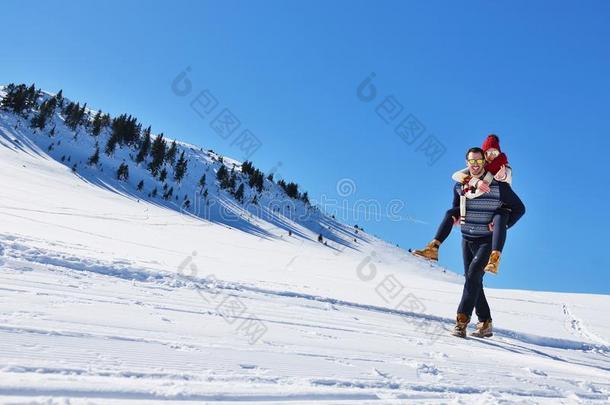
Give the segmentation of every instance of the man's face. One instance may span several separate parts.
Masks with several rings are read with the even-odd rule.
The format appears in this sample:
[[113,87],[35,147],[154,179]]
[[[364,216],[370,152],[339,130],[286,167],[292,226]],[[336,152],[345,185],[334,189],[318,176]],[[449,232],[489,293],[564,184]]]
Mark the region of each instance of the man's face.
[[485,160],[482,154],[478,152],[469,152],[467,159],[467,164],[469,171],[471,175],[476,176],[481,175],[484,170],[484,166]]

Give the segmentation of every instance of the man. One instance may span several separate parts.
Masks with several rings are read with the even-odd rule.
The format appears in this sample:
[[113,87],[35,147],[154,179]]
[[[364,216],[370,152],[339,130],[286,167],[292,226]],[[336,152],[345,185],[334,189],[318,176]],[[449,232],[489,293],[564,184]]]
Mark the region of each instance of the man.
[[[518,221],[525,212],[525,207],[507,182],[499,182],[494,179],[489,185],[488,191],[473,199],[466,199],[466,215],[461,226],[462,238],[462,247],[465,272],[465,280],[462,297],[457,312],[456,325],[451,333],[455,336],[466,337],[466,329],[473,311],[476,307],[476,313],[479,321],[475,331],[471,336],[482,337],[492,337],[492,320],[490,310],[483,288],[484,269],[490,257],[492,244],[492,231],[489,226],[498,208],[505,206],[511,207],[506,225],[509,229]],[[482,179],[486,176],[484,152],[481,148],[473,147],[466,152],[466,161],[470,176]],[[471,185],[457,183],[454,188],[453,208],[460,207],[460,196],[467,192],[473,192]]]

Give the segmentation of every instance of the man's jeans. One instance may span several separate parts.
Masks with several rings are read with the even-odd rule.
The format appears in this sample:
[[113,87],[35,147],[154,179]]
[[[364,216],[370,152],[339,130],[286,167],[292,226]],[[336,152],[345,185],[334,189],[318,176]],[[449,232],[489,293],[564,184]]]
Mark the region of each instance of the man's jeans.
[[486,299],[483,287],[483,283],[484,269],[488,262],[492,248],[492,242],[491,237],[483,237],[470,240],[463,238],[462,243],[463,256],[465,271],[465,280],[462,297],[457,312],[462,313],[470,317],[475,307],[478,320],[481,322],[491,320],[490,309]]

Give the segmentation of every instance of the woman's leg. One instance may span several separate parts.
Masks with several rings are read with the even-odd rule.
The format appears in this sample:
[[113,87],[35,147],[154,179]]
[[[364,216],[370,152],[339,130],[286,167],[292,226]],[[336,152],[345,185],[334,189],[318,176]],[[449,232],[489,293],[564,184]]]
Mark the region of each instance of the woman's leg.
[[446,240],[450,233],[454,222],[459,216],[460,209],[458,206],[457,208],[453,208],[447,211],[443,220],[440,224],[434,239],[430,242],[429,242],[425,248],[410,251],[415,255],[431,260],[438,261],[438,250],[441,244]]
[[506,240],[507,230],[507,224],[509,217],[509,212],[505,209],[499,208],[496,212],[493,218],[493,223],[494,225],[492,239],[492,251],[502,252]]
[[499,269],[499,264],[503,248],[506,240],[507,230],[507,225],[511,211],[501,208],[494,213],[493,222],[494,225],[492,235],[492,251],[488,263],[485,267],[485,271],[496,274]]
[[447,238],[451,232],[453,225],[454,221],[459,218],[460,212],[459,206],[458,207],[447,210],[445,216],[438,229],[434,239],[439,242],[439,245],[443,243]]

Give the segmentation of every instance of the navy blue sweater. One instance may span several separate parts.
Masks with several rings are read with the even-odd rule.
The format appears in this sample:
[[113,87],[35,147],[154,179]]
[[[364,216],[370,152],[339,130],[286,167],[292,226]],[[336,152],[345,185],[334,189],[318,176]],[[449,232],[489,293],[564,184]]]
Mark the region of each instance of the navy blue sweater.
[[[488,225],[493,219],[494,214],[499,210],[507,210],[509,217],[507,223],[508,228],[512,227],[525,213],[525,206],[509,184],[505,182],[498,182],[494,179],[490,185],[491,191],[473,199],[466,199],[466,214],[465,223],[461,228],[463,237],[467,239],[471,239],[491,236],[492,232],[488,230]],[[454,190],[453,207],[458,208],[462,188],[462,184],[456,183]]]

